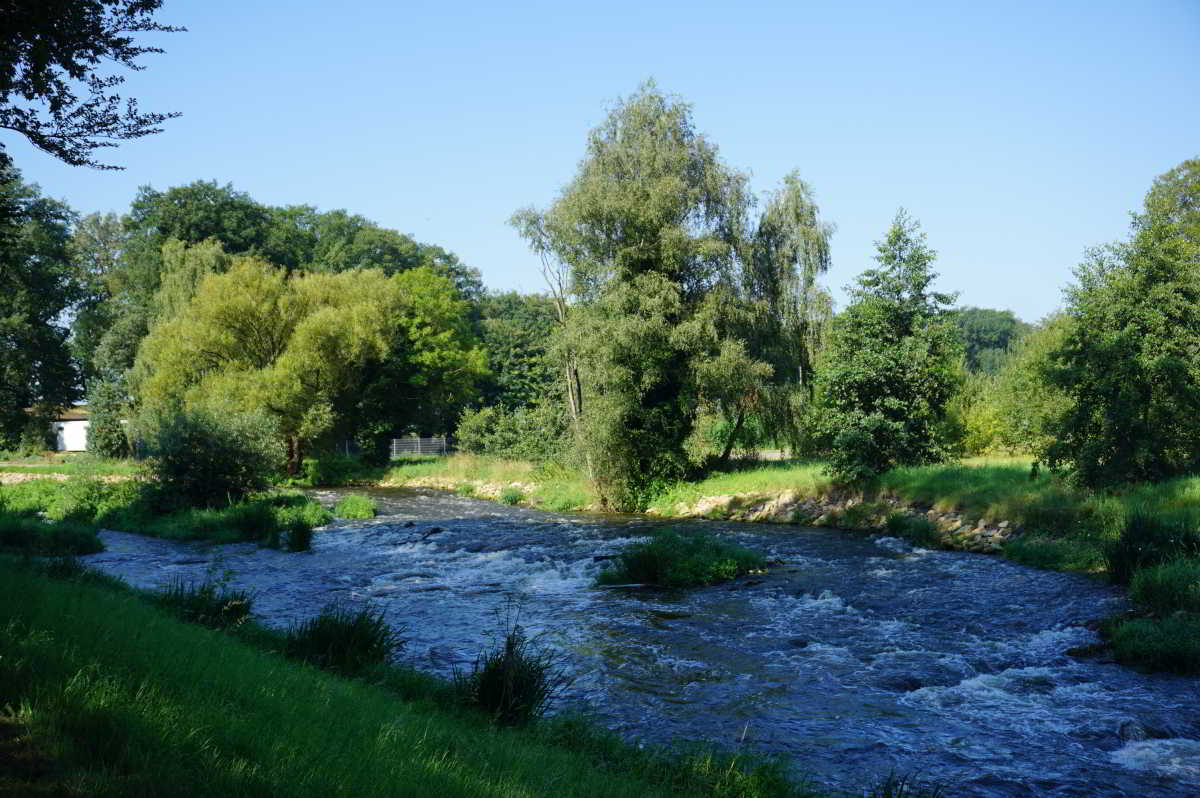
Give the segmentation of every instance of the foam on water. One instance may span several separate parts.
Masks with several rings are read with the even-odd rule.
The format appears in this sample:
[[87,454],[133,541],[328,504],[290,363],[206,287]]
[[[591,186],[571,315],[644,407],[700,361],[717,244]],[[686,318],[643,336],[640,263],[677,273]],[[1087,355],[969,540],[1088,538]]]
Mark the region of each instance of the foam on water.
[[1111,760],[1121,766],[1132,770],[1147,772],[1192,784],[1200,784],[1200,741],[1188,739],[1158,739],[1150,740],[1132,741],[1110,754]]

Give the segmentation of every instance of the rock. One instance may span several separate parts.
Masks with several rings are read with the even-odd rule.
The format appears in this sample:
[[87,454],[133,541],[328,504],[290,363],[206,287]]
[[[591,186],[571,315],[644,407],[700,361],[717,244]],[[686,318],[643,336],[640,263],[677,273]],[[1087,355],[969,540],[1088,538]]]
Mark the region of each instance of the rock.
[[405,528],[411,528],[415,526],[415,522],[411,520],[407,521],[403,524],[404,529]]
[[806,639],[802,638],[794,638],[788,641],[791,646],[795,648],[805,648],[810,645],[810,641]]
[[1123,742],[1139,741],[1146,740],[1148,736],[1147,732],[1141,724],[1134,720],[1126,720],[1121,723],[1118,729],[1118,736]]

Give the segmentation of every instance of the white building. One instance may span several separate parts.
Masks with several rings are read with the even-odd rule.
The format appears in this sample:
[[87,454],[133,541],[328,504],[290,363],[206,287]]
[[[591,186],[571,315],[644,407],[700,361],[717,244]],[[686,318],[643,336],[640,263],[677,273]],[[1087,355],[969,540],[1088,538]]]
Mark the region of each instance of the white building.
[[86,406],[76,406],[59,413],[52,421],[51,428],[55,438],[55,450],[60,451],[76,452],[87,450],[88,410]]

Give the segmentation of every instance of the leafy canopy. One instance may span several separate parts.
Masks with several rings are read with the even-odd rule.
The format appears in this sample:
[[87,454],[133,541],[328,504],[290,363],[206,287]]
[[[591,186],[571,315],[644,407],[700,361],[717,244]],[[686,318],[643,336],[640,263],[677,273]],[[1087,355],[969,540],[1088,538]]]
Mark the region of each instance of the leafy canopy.
[[1142,213],[1134,216],[1129,241],[1094,249],[1076,272],[1078,283],[1067,292],[1071,328],[1060,348],[1053,353],[1047,381],[1068,396],[1069,404],[1052,424],[1054,439],[1040,449],[1041,459],[1052,468],[1070,470],[1083,484],[1100,487],[1135,481],[1157,481],[1200,472],[1200,285],[1200,160],[1191,159],[1158,178],[1147,195]]
[[[101,66],[108,62],[133,70],[143,70],[137,59],[146,54],[163,52],[160,48],[135,44],[134,34],[150,32],[177,32],[185,29],[157,23],[152,19],[162,0],[6,0],[0,7],[3,28],[0,32],[0,127],[22,134],[39,149],[71,165],[84,165],[102,169],[121,168],[96,161],[93,154],[97,149],[118,146],[118,142],[161,132],[160,124],[178,113],[144,113],[132,98],[125,101],[113,90],[126,80],[121,74],[107,74]],[[0,168],[11,161],[0,143]]]
[[853,301],[834,321],[827,365],[819,377],[822,408],[821,426],[831,449],[831,472],[838,481],[850,483],[868,479],[893,467],[937,462],[946,455],[943,424],[947,406],[959,383],[961,346],[948,312],[954,296],[932,291],[934,251],[929,248],[917,222],[902,209],[897,214],[884,241],[876,242],[878,268],[865,271],[849,291]]

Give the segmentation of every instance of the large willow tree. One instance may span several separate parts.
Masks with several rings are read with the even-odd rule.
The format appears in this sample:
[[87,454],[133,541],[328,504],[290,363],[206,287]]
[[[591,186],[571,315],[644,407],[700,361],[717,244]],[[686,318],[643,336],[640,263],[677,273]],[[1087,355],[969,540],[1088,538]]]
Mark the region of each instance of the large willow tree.
[[[591,136],[578,173],[548,210],[520,210],[512,221],[541,257],[558,305],[562,375],[574,433],[602,502],[613,509],[637,509],[657,486],[680,478],[712,456],[728,456],[750,415],[783,435],[792,430],[795,400],[810,372],[809,329],[816,276],[828,267],[830,226],[821,223],[809,187],[794,174],[768,200],[760,219],[751,220],[754,199],[747,189],[747,176],[722,163],[716,147],[694,129],[690,106],[648,84],[616,106]],[[723,442],[713,448],[714,429]]]

